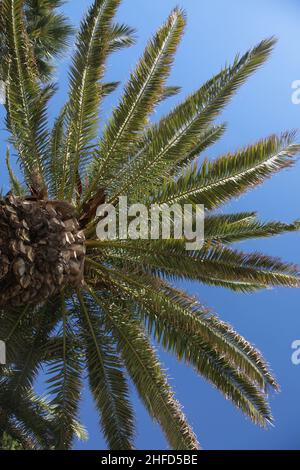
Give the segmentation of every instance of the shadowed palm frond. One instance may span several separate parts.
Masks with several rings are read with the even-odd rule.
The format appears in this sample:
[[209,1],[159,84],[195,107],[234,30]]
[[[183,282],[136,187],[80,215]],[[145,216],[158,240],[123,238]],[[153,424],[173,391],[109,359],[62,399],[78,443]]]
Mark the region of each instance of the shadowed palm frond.
[[99,410],[103,432],[111,449],[120,450],[129,450],[133,448],[133,439],[134,433],[133,414],[128,398],[129,393],[126,379],[123,373],[123,365],[111,337],[103,327],[104,321],[103,316],[96,312],[94,303],[91,303],[91,299],[84,298],[80,293],[77,293],[82,313],[82,318],[80,322],[80,328],[86,350],[86,357],[89,374],[89,380],[92,393],[98,410]]
[[108,302],[101,299],[91,290],[91,294],[99,306],[104,310],[106,326],[113,333],[127,369],[138,391],[140,396],[152,417],[160,424],[169,442],[173,449],[190,450],[194,450],[199,448],[197,441],[184,416],[178,403],[174,398],[172,392],[153,349],[148,340],[140,324],[133,319],[130,310],[126,312],[126,305],[123,301],[118,303],[112,301]]
[[56,450],[64,450],[72,448],[74,437],[82,439],[86,436],[78,421],[79,404],[81,393],[83,364],[81,348],[77,346],[76,336],[69,318],[67,309],[64,297],[61,298],[61,306],[63,319],[60,336],[62,342],[56,340],[52,345],[47,347],[46,352],[51,351],[51,359],[48,363],[48,373],[50,376],[47,381],[48,385],[48,390],[51,396],[51,406],[53,410],[53,426],[56,437],[56,441],[54,446]]
[[70,39],[74,31],[67,18],[58,10],[65,2],[61,0],[25,0],[24,7],[25,16],[27,28],[27,32],[31,42],[36,63],[40,78],[44,81],[49,81],[52,77],[55,70],[54,59],[61,56],[66,50],[70,44]]
[[[53,448],[53,428],[52,424],[53,416],[51,408],[46,400],[38,396],[30,389],[26,391],[17,397],[11,395],[9,383],[1,378],[1,396],[0,394],[2,413],[5,409],[6,420],[3,424],[6,433],[23,444],[31,450],[40,450],[44,448]],[[0,432],[3,431],[2,423],[0,423]]]
[[277,388],[276,382],[270,373],[267,366],[257,351],[241,337],[234,332],[230,326],[220,322],[217,318],[209,315],[206,309],[198,305],[191,299],[185,296],[182,292],[172,289],[167,285],[156,282],[145,276],[124,275],[120,273],[110,272],[110,280],[123,294],[135,299],[138,305],[140,314],[145,318],[148,329],[152,334],[154,326],[155,337],[161,342],[164,347],[176,353],[178,358],[192,364],[200,374],[214,384],[227,397],[256,423],[266,426],[272,419],[263,391],[270,385]]

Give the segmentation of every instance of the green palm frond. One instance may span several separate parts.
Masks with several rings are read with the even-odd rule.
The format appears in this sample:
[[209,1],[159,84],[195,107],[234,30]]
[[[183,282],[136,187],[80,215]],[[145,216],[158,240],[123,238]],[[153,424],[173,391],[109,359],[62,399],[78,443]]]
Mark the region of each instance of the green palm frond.
[[167,21],[148,44],[144,54],[126,86],[124,93],[105,130],[95,157],[95,161],[91,169],[89,186],[87,191],[88,195],[97,190],[97,186],[103,182],[103,177],[108,182],[119,166],[125,163],[138,137],[139,133],[145,126],[148,118],[155,106],[161,99],[165,92],[165,83],[169,73],[177,47],[182,35],[185,24],[185,20],[183,12],[177,9],[172,12]]
[[103,97],[105,97],[112,93],[117,89],[120,84],[119,82],[108,82],[103,84],[102,85],[102,93]]
[[[118,249],[116,243],[112,249],[103,247],[100,253],[110,260],[119,261],[119,266],[123,265],[122,261],[133,269],[142,269],[154,275],[175,279],[197,280],[204,283],[215,285],[222,284],[234,290],[242,290],[271,287],[275,286],[292,287],[299,287],[299,267],[292,264],[283,262],[275,258],[258,253],[245,253],[219,245],[208,246],[196,251],[186,251],[185,240],[158,240],[156,241],[132,241],[124,245],[120,244]],[[300,230],[297,225],[293,230]]]
[[110,33],[109,52],[111,53],[119,50],[125,47],[129,47],[135,44],[135,36],[136,32],[134,28],[129,27],[128,25],[116,23],[117,24],[112,25]]
[[119,272],[109,273],[111,282],[124,294],[133,298],[140,307],[142,316],[147,319],[147,325],[152,333],[154,324],[155,337],[160,341],[164,347],[176,353],[178,358],[192,364],[199,373],[213,384],[230,400],[256,423],[266,426],[272,419],[264,392],[268,384],[277,389],[276,382],[268,370],[267,366],[254,349],[240,337],[226,324],[222,325],[215,317],[207,318],[207,312],[198,306],[197,315],[195,308],[192,308],[193,300],[186,297],[181,293],[161,283],[154,283],[150,277],[129,275],[123,275]]
[[195,166],[191,168],[175,182],[167,183],[160,193],[154,196],[154,201],[159,204],[171,204],[179,202],[184,203],[190,202],[203,204],[207,210],[215,208],[224,203],[263,182],[275,173],[294,164],[295,160],[294,156],[299,153],[300,146],[292,143],[294,138],[294,133],[286,133],[280,137],[272,136],[253,145],[234,153],[223,156],[213,162],[205,161],[199,169]]
[[[14,364],[14,373],[10,381],[12,393],[18,395],[22,393],[22,391],[32,386],[37,374],[40,369],[43,362],[43,351],[44,343],[53,331],[57,324],[58,320],[55,311],[53,317],[47,319],[43,316],[38,320],[36,324],[32,325],[29,319],[29,327],[27,331],[28,337],[25,336],[24,332],[18,330],[18,336],[15,330],[9,342],[6,343],[8,352],[8,362]],[[16,340],[20,334],[23,339],[22,344],[16,344]],[[12,348],[12,354],[16,353],[13,362],[10,358],[10,351]],[[23,328],[23,324],[19,322],[17,329]],[[53,312],[53,308],[47,306],[48,310]],[[43,309],[38,313],[43,314]]]
[[53,86],[49,85],[44,89],[40,88],[37,78],[38,74],[30,41],[27,34],[24,19],[22,0],[3,0],[3,14],[5,18],[5,41],[9,52],[7,60],[6,97],[7,123],[12,135],[12,140],[17,150],[29,184],[35,187],[35,177],[43,180],[43,161],[47,137],[46,105],[54,90]]
[[[59,313],[56,305],[52,304],[33,311],[29,307],[1,315],[1,338],[6,344],[7,367],[2,366],[0,376],[1,387],[0,398],[0,409],[5,415],[9,423],[16,424],[19,429],[24,429],[24,436],[29,435],[31,440],[40,448],[48,448],[54,444],[54,426],[46,425],[45,418],[47,412],[47,421],[52,420],[54,416],[44,401],[36,402],[32,387],[44,360],[44,345],[57,323]],[[51,312],[49,317],[42,315],[46,312]],[[45,437],[42,442],[40,436]]]
[[[196,438],[186,420],[177,401],[173,398],[173,393],[161,368],[153,348],[150,344],[140,324],[132,318],[132,313],[126,309],[126,303],[122,302],[117,303],[110,298],[110,302],[99,297],[91,290],[91,294],[96,302],[105,313],[105,320],[107,328],[113,333],[127,369],[137,389],[141,398],[150,414],[161,426],[169,442],[173,449],[188,450],[194,450],[199,448]],[[127,309],[131,307],[127,305]]]
[[[189,337],[197,338],[199,346],[202,341],[207,348],[211,348],[231,365],[246,375],[248,379],[257,385],[259,389],[267,390],[268,385],[278,391],[278,386],[267,365],[260,353],[228,324],[221,321],[205,307],[199,304],[197,300],[192,298],[180,290],[171,287],[166,283],[156,280],[155,290],[152,290],[154,302],[152,307],[147,306],[148,313],[145,318],[150,332],[166,347],[176,352],[179,359],[185,359],[188,363],[190,355],[185,344],[189,342]],[[176,347],[171,334],[170,339],[165,336],[163,331],[160,327],[158,320],[161,316],[167,333],[169,326],[171,333],[177,330],[178,343]],[[180,331],[185,332],[185,340],[181,343]],[[201,347],[197,350],[200,355]]]
[[31,449],[51,448],[53,444],[53,431],[52,422],[53,416],[50,405],[44,398],[37,396],[31,387],[24,388],[21,393],[16,393],[14,385],[14,373],[9,370],[2,370],[0,380],[0,440],[0,446],[3,432],[8,434],[12,438],[18,438],[18,441],[27,445]]
[[10,181],[10,185],[14,193],[19,196],[24,196],[26,193],[26,188],[24,188],[18,179],[13,170],[11,165],[10,156],[10,152],[9,147],[7,147],[6,156],[6,164],[9,176]]
[[162,101],[163,101],[167,99],[175,96],[179,93],[181,92],[181,87],[177,86],[166,86],[162,95],[161,100]]
[[9,398],[9,389],[1,397],[1,402],[13,417],[12,422],[17,423],[19,428],[28,430],[31,429],[29,434],[27,430],[27,435],[34,444],[35,449],[52,448],[53,444],[53,430],[52,421],[53,417],[50,406],[44,399],[39,397],[32,391],[27,391],[17,398],[14,396]]
[[284,223],[276,221],[261,222],[257,218],[255,213],[242,213],[240,214],[228,214],[207,216],[205,220],[205,241],[207,245],[212,244],[228,244],[242,241],[254,238],[263,238],[270,237],[285,233],[294,232],[298,232],[300,229],[300,220],[290,223]]
[[0,442],[0,450],[8,450],[10,451],[15,450],[34,450],[34,444],[31,439],[27,432],[24,431],[21,426],[13,422],[6,422],[5,431],[2,435]]
[[95,311],[95,307],[91,300],[77,293],[82,313],[82,318],[80,322],[81,333],[86,351],[86,357],[90,387],[98,410],[101,417],[101,427],[108,443],[111,449],[120,450],[129,450],[133,448],[134,426],[132,409],[127,397],[129,395],[127,382],[123,372],[123,365],[111,337],[103,327],[104,321],[102,317]]
[[48,185],[49,191],[51,196],[55,197],[59,194],[61,182],[63,181],[64,173],[63,161],[64,155],[63,153],[64,147],[66,112],[66,106],[64,106],[57,118],[55,120],[50,136],[49,149],[49,153],[45,162],[45,170],[46,180]]
[[179,171],[182,172],[183,168],[187,166],[191,163],[205,151],[222,137],[226,129],[226,124],[219,124],[221,125],[212,126],[208,127],[199,137],[199,142],[186,154],[181,158],[177,159],[176,165],[172,165],[172,167],[170,170],[170,175],[174,175],[176,176]]
[[47,81],[51,79],[55,68],[53,59],[61,56],[66,50],[70,43],[70,39],[74,31],[67,18],[57,10],[66,2],[59,0],[25,0],[24,9],[28,35],[32,45],[33,51],[40,77],[43,81]]
[[74,437],[84,438],[84,433],[82,428],[78,422],[78,411],[81,392],[81,380],[83,367],[82,360],[82,353],[76,344],[76,337],[71,324],[68,318],[68,312],[65,304],[65,300],[62,296],[61,305],[63,317],[61,336],[62,342],[58,345],[62,347],[53,354],[54,350],[53,343],[51,348],[52,357],[48,367],[48,373],[51,377],[46,381],[49,385],[49,392],[51,395],[51,405],[54,417],[53,422],[56,437],[55,450],[71,449]]
[[[127,275],[122,273],[109,272],[115,287],[120,289],[123,295],[130,295],[141,309],[141,314],[145,316],[149,332],[154,333],[155,337],[165,347],[174,351],[181,360],[183,356],[188,363],[189,359],[189,336],[196,336],[198,340],[197,350],[200,355],[201,341],[216,351],[233,365],[246,374],[262,388],[266,388],[267,384],[277,388],[276,382],[269,372],[266,364],[254,348],[241,337],[228,325],[222,322],[215,316],[210,314],[209,310],[182,292],[173,288],[163,282],[143,273]],[[180,335],[185,332],[184,338]]]
[[92,151],[92,142],[96,135],[98,127],[98,118],[99,106],[102,95],[101,86],[99,82],[103,76],[105,63],[109,50],[109,37],[112,19],[121,0],[97,0],[90,8],[85,19],[82,23],[77,39],[77,45],[70,73],[70,80],[69,101],[66,108],[66,134],[64,146],[62,178],[58,196],[62,198],[65,194],[68,199],[72,200],[75,190],[80,191],[80,167],[86,162]]
[[[122,195],[127,193],[131,202],[142,200],[144,200],[151,189],[160,183],[167,180],[178,173],[179,169],[181,171],[197,158],[200,154],[206,150],[221,138],[225,130],[225,124],[209,127],[204,131],[199,133],[196,139],[197,143],[193,146],[189,152],[178,153],[181,157],[176,156],[176,163],[173,161],[163,160],[156,169],[155,173],[158,177],[152,180],[152,172],[146,173],[151,175],[143,184],[139,185],[131,174],[132,169],[135,165],[135,160],[124,167],[118,176],[116,187],[118,188],[116,193],[112,190],[111,200],[114,201],[117,195]],[[140,152],[138,155],[137,160],[139,159],[139,155],[145,151],[144,142],[142,142]],[[140,174],[145,174],[142,170]]]
[[237,90],[245,81],[268,57],[274,45],[274,38],[262,42],[243,56],[236,58],[233,65],[225,68],[218,74],[206,83],[197,91],[180,104],[156,125],[152,126],[146,134],[144,141],[141,145],[142,149],[138,154],[137,158],[133,158],[132,168],[129,169],[126,183],[123,187],[117,180],[118,194],[127,194],[134,185],[136,191],[137,182],[143,190],[153,186],[160,186],[165,167],[176,166],[182,157],[192,152],[199,142],[208,126],[219,114]]

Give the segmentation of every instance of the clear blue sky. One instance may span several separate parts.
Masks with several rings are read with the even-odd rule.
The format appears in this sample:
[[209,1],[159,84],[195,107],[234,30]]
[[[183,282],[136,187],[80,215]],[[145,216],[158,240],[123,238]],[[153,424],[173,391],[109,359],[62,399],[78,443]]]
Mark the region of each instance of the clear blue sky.
[[[300,127],[300,106],[293,105],[291,99],[293,80],[300,80],[300,4],[298,0],[181,0],[180,5],[186,10],[188,19],[187,31],[176,60],[170,84],[183,86],[181,97],[193,90],[223,66],[225,62],[231,61],[237,52],[243,52],[264,38],[274,34],[280,40],[271,59],[240,91],[221,118],[229,123],[225,137],[208,153],[212,157],[247,144],[272,133]],[[224,320],[228,321],[261,350],[269,362],[282,387],[282,392],[270,397],[276,421],[275,426],[268,431],[261,430],[253,425],[215,390],[182,364],[160,351],[161,357],[172,378],[172,383],[202,445],[206,449],[300,449],[300,367],[291,363],[291,343],[296,339],[300,339],[300,291],[284,289],[251,295],[236,294],[220,289],[185,283],[184,287],[214,309]],[[296,167],[278,175],[261,187],[242,197],[223,210],[257,210],[262,218],[289,221],[300,217],[300,162]],[[108,66],[107,75],[110,79],[124,81],[140,55],[147,40],[176,4],[176,0],[124,0],[118,17],[138,30],[138,45],[113,57]],[[299,234],[292,234],[270,240],[243,243],[243,249],[260,250],[300,263]],[[158,427],[151,422],[133,391],[138,420],[137,447],[145,449],[166,449],[166,443]],[[78,449],[105,449],[105,444],[97,428],[98,418],[87,392],[83,406],[82,418],[90,433],[90,440],[86,443],[77,445]],[[61,63],[58,73],[60,90],[51,108],[51,115],[57,110],[67,92],[67,59]],[[87,0],[72,0],[63,8],[77,25],[81,14],[91,2]],[[107,117],[118,96],[118,92],[113,97],[108,99],[102,111],[103,119]],[[175,97],[164,104],[156,114],[155,119],[179,99]],[[1,133],[0,151],[3,157],[5,149],[4,134]],[[4,166],[1,162],[2,185],[7,188],[7,177],[2,173]]]

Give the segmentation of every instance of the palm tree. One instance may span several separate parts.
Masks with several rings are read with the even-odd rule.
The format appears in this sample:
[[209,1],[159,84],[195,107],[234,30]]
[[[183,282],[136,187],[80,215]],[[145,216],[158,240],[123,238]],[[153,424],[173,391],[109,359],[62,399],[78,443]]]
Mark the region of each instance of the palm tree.
[[[58,8],[66,1],[56,0],[24,0],[23,18],[25,25],[27,34],[30,41],[33,52],[33,56],[41,78],[45,81],[49,80],[54,70],[53,60],[61,55],[69,45],[70,38],[73,32],[73,29],[65,16],[58,12]],[[3,59],[5,56],[5,43],[3,35],[4,26],[1,22],[1,26],[0,39],[1,39],[0,50],[1,63],[0,67],[1,77],[5,80],[6,73],[5,68],[5,62]],[[5,18],[1,12],[1,21]],[[0,13],[3,6],[1,1],[0,8]]]
[[25,20],[27,25],[27,32],[33,48],[33,54],[41,77],[45,80],[50,79],[54,69],[53,67],[52,60],[60,56],[65,51],[69,44],[73,29],[65,16],[58,12],[58,8],[66,1],[58,0],[25,0],[24,5]]
[[[249,254],[229,247],[234,242],[299,230],[299,223],[260,222],[255,213],[217,214],[216,209],[279,171],[292,165],[300,146],[293,143],[293,133],[269,137],[255,144],[212,161],[197,161],[198,156],[222,136],[225,126],[212,124],[240,86],[268,57],[274,45],[274,39],[265,40],[227,66],[155,124],[148,119],[158,104],[179,89],[166,85],[175,53],[185,27],[185,14],[176,8],[148,44],[107,124],[99,132],[99,107],[103,98],[117,85],[103,83],[106,60],[111,53],[134,42],[129,26],[113,23],[120,0],[95,0],[81,24],[71,67],[68,99],[50,130],[47,118],[47,104],[56,89],[52,83],[41,80],[44,67],[38,67],[36,43],[27,34],[23,0],[3,0],[1,19],[5,38],[7,127],[25,182],[20,182],[12,170],[8,152],[7,159],[12,191],[0,201],[0,277],[1,339],[6,341],[8,365],[1,370],[0,430],[31,448],[69,449],[75,437],[85,434],[78,420],[81,387],[86,373],[99,417],[101,428],[110,449],[130,449],[134,447],[135,421],[128,388],[128,375],[152,418],[159,423],[172,449],[199,449],[199,444],[176,399],[151,343],[152,337],[216,387],[256,424],[266,426],[273,421],[266,394],[278,386],[262,356],[253,346],[196,300],[172,285],[178,279],[192,280],[241,292],[251,292],[275,286],[299,287],[300,280],[298,267],[259,253]],[[204,204],[206,209],[204,247],[198,251],[185,251],[185,240],[99,240],[96,236],[96,209],[103,202],[117,205],[119,195],[127,195],[129,203],[141,202],[147,205],[179,203]],[[48,402],[33,393],[33,384],[42,367],[48,371]]]

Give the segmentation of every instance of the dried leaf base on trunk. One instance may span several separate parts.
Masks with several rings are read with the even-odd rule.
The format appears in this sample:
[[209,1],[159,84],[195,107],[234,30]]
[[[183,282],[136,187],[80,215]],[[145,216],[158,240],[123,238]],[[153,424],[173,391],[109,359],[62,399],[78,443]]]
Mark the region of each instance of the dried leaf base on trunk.
[[78,224],[73,206],[62,201],[35,200],[31,198],[24,198],[16,197],[10,194],[4,199],[0,200],[0,306],[18,306],[43,303],[50,296],[57,293],[65,286],[80,286],[83,282],[85,250],[85,237]]

